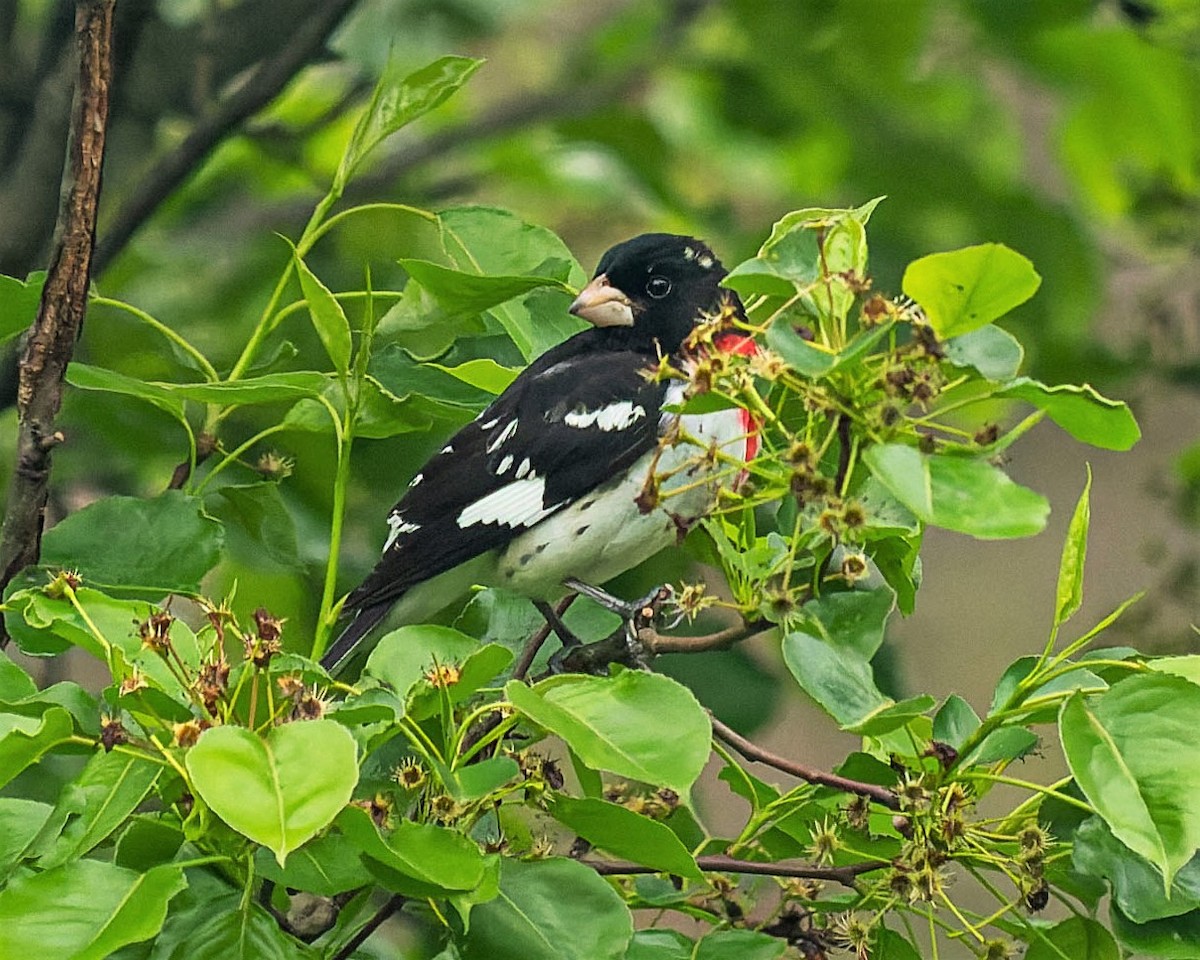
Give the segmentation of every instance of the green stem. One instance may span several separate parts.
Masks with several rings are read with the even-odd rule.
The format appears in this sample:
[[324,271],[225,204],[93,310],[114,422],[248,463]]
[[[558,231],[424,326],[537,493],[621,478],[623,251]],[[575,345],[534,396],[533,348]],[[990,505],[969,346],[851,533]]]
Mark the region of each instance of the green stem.
[[200,496],[212,480],[229,465],[238,462],[239,458],[249,449],[269,436],[287,429],[286,424],[278,423],[263,430],[251,437],[225,456],[205,477],[203,481],[198,485],[194,492],[196,496]]
[[220,379],[219,374],[202,352],[181,335],[145,311],[124,302],[100,296],[92,295],[91,302],[97,305],[108,306],[125,311],[150,327],[177,346],[195,361],[209,382],[215,382]]
[[1029,790],[1047,797],[1052,797],[1062,802],[1094,815],[1096,811],[1087,803],[1049,787],[1029,781],[997,774],[993,774],[980,771],[971,771],[964,776],[969,779],[979,779],[1017,787]]

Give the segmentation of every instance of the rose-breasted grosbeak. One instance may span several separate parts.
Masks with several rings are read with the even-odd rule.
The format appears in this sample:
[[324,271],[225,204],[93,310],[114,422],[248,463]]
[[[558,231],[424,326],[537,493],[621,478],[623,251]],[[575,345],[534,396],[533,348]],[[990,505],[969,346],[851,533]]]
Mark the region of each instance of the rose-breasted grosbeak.
[[[702,448],[714,446],[743,461],[755,454],[758,441],[749,414],[739,409],[684,416],[663,409],[683,402],[685,383],[652,376],[661,356],[687,365],[686,338],[704,316],[743,317],[737,295],[718,286],[726,272],[706,244],[687,236],[645,234],[611,248],[569,310],[594,325],[536,358],[476,419],[461,429],[417,474],[388,516],[390,531],[377,567],[346,599],[343,610],[357,615],[324,656],[326,666],[336,666],[395,605],[404,622],[419,622],[479,583],[506,587],[540,601],[562,596],[566,577],[599,584],[632,567],[673,542],[712,507],[718,483],[704,481],[704,471],[730,473]],[[752,353],[753,341],[729,325],[712,339],[718,351]],[[656,497],[647,497],[649,476],[663,477]],[[700,444],[672,441],[685,434]]]

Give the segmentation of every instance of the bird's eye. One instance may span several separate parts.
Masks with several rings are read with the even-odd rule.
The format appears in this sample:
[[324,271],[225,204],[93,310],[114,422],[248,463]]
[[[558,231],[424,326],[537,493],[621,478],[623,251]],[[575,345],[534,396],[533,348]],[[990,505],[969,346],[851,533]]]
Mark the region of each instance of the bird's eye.
[[646,288],[647,293],[652,297],[656,299],[660,299],[668,295],[671,290],[671,283],[669,279],[663,276],[659,275],[651,278],[648,282]]

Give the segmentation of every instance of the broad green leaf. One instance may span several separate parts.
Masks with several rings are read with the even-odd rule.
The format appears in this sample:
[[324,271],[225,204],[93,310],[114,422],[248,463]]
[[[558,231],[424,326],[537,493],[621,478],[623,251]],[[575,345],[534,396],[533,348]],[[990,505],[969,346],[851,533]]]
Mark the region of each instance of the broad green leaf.
[[1043,411],[1057,424],[1078,440],[1103,449],[1128,450],[1140,439],[1140,429],[1132,413],[1124,402],[1111,400],[1101,395],[1089,385],[1066,385],[1050,386],[1026,377],[1021,377],[998,390],[993,396],[1023,400]]
[[570,288],[560,280],[549,276],[526,275],[508,276],[486,275],[475,272],[457,270],[424,260],[400,259],[399,264],[432,295],[451,321],[481,313],[540,287],[553,287],[569,294]]
[[624,960],[694,960],[693,950],[695,945],[684,935],[673,930],[661,928],[654,928],[635,931]]
[[909,940],[895,931],[879,926],[876,934],[875,945],[871,953],[872,960],[922,960],[921,955]]
[[233,829],[272,850],[282,868],[288,855],[329,824],[349,801],[358,779],[357,749],[350,733],[336,721],[324,719],[273,726],[263,738],[244,728],[225,726],[207,729],[186,756],[186,764],[197,792],[209,807]]
[[924,522],[984,539],[1007,539],[1037,534],[1045,525],[1050,505],[1042,496],[1015,483],[1000,470],[983,461],[951,456],[922,454],[914,448],[899,443],[871,446],[863,454],[864,461],[877,479],[903,504]]
[[454,770],[454,782],[447,784],[458,801],[474,801],[517,779],[520,775],[520,766],[509,756],[494,756],[485,760],[474,762]]
[[1163,918],[1179,916],[1200,908],[1200,857],[1194,857],[1176,873],[1167,896],[1164,892],[1163,876],[1160,870],[1116,839],[1100,817],[1089,817],[1074,832],[1072,839],[1072,863],[1079,872],[1107,880],[1111,886],[1113,898],[1124,914],[1136,923],[1145,923]]
[[35,695],[37,691],[37,686],[31,677],[20,667],[5,655],[0,655],[0,702],[11,702]]
[[128,826],[117,838],[114,851],[114,863],[141,873],[153,867],[170,862],[175,856],[184,841],[182,830],[172,823],[154,816],[134,816]]
[[53,810],[50,805],[33,800],[13,797],[0,797],[0,881],[4,878],[10,867],[14,865],[48,820]]
[[222,525],[204,513],[201,500],[172,489],[152,499],[117,496],[103,498],[66,517],[44,534],[41,562],[78,571],[86,582],[160,594],[174,593],[195,594],[199,589],[199,581],[218,561],[223,538]]
[[1200,810],[1194,801],[1200,790],[1200,766],[1179,750],[1179,744],[1191,743],[1196,729],[1200,728],[1200,688],[1183,679],[1162,674],[1133,676],[1116,684],[1099,697],[1087,698],[1077,693],[1063,705],[1059,725],[1065,755],[1078,786],[1118,839],[1161,870],[1167,892],[1177,871],[1192,858],[1200,844]]
[[[552,277],[573,287],[581,286],[586,276],[564,243],[549,230],[526,223],[507,211],[484,207],[462,207],[439,212],[439,221],[444,247],[450,266],[460,271],[484,275]],[[519,298],[497,305],[488,312],[510,337],[527,361],[588,325],[567,314],[571,294],[546,288],[533,290]]]
[[[393,395],[402,399],[412,395],[418,395],[447,406],[458,407],[473,414],[487,406],[494,397],[494,392],[464,379],[452,370],[463,372],[461,368],[447,368],[435,363],[422,363],[416,360],[398,344],[390,343],[378,350],[373,351],[368,368],[371,374]],[[497,375],[493,378],[479,377],[490,385],[499,380],[499,371],[508,371],[492,361],[484,361],[497,367]]]
[[903,293],[918,303],[928,316],[930,324],[942,340],[969,333],[1002,316],[1034,295],[1042,281],[1029,259],[1001,244],[988,243],[953,251],[928,255],[908,264],[902,280]]
[[775,321],[768,330],[766,336],[766,345],[776,353],[791,367],[803,376],[813,379],[818,379],[826,375],[833,369],[837,356],[828,349],[806,340],[795,328],[794,322],[785,316]]
[[617,856],[669,873],[701,881],[703,877],[689,851],[667,826],[620,805],[600,799],[578,799],[563,795],[556,795],[550,799],[548,809],[552,817],[593,845]]
[[1077,502],[1063,546],[1056,589],[1055,627],[1065,623],[1079,608],[1082,602],[1084,573],[1090,518],[1090,493],[1092,474],[1088,466],[1085,486]]
[[[686,797],[708,759],[711,747],[711,722],[690,690],[664,676],[638,671],[623,671],[611,677],[573,676],[554,677],[531,688],[515,680],[505,686],[506,697],[525,715],[565,741],[587,766],[656,785],[665,786]],[[662,730],[671,730],[671,738],[663,738]]]
[[893,701],[880,692],[875,683],[870,663],[862,653],[852,647],[836,646],[803,628],[784,633],[782,646],[785,663],[804,691],[844,728],[860,724],[877,711],[889,706]]
[[480,358],[452,367],[448,367],[437,364],[429,364],[434,368],[442,371],[469,385],[495,395],[502,393],[518,375],[520,371],[502,366],[489,358]]
[[463,960],[623,960],[633,933],[632,916],[612,886],[586,866],[570,860],[556,859],[526,862],[505,858],[501,859],[500,888],[497,898],[473,907],[470,930],[460,947]]
[[928,713],[936,704],[936,698],[926,694],[891,703],[876,710],[862,720],[847,727],[848,731],[870,737],[880,737],[907,724],[913,720]]
[[1193,654],[1168,657],[1157,657],[1147,661],[1146,666],[1154,670],[1184,678],[1195,684],[1200,684],[1200,655]]
[[403,882],[390,886],[408,894],[419,896],[446,896],[449,892],[471,890],[483,879],[484,859],[475,843],[456,831],[433,824],[426,824],[400,819],[390,831],[382,833],[366,811],[356,807],[347,807],[337,818],[338,829],[367,857],[412,881],[411,887]]
[[421,116],[437,107],[461,87],[470,76],[485,61],[457,56],[446,56],[438,59],[406,76],[401,76],[399,63],[391,62],[375,88],[366,111],[359,120],[346,148],[333,182],[333,193],[340,195],[362,161],[380,142]]
[[757,931],[745,929],[715,930],[700,939],[697,944],[693,956],[696,960],[776,960],[783,955],[787,947],[786,941]]
[[945,743],[958,750],[967,738],[978,729],[981,723],[980,719],[968,702],[956,694],[951,694],[934,716],[933,725],[933,734],[936,741]]
[[0,957],[52,957],[64,960],[103,960],[123,945],[144,941],[156,935],[163,925],[169,901],[187,885],[181,868],[166,864],[141,874],[95,860],[84,859],[68,863],[53,870],[22,876],[12,881],[0,895]]
[[214,493],[213,513],[224,523],[230,548],[236,544],[239,534],[244,533],[258,550],[280,566],[295,569],[303,565],[300,556],[294,517],[283,501],[278,483],[269,480],[246,484],[230,484],[219,487]]
[[1024,355],[1024,350],[1020,342],[1005,330],[993,324],[986,324],[970,332],[953,337],[945,342],[944,348],[947,361],[956,366],[973,368],[983,377],[992,381],[1008,381],[1018,374]]
[[316,331],[339,376],[344,378],[349,368],[352,349],[352,341],[349,322],[341,305],[329,290],[311,270],[299,255],[295,255],[294,261],[301,287],[308,305],[309,313]]
[[449,627],[423,624],[404,626],[383,636],[368,659],[363,673],[385,682],[404,700],[409,702],[411,712],[419,718],[435,712],[441,695],[429,683],[427,678],[436,667],[453,667],[461,671],[457,681],[445,689],[451,703],[461,702],[492,680],[512,662],[512,652],[496,644],[479,645],[479,641]]
[[113,371],[74,361],[68,368],[66,380],[77,388],[117,393],[147,400],[171,412],[182,409],[182,401],[236,406],[281,402],[319,395],[329,382],[328,375],[313,371],[270,373],[234,381],[183,383],[139,380]]
[[1200,955],[1200,909],[1187,914],[1138,924],[1127,918],[1115,904],[1109,911],[1113,931],[1121,943],[1139,960],[1150,958],[1157,960],[1196,960]]
[[124,823],[151,790],[164,769],[161,764],[127,754],[114,752],[95,754],[80,775],[63,788],[56,805],[55,815],[70,817],[54,845],[39,858],[39,868],[49,869],[83,856]]
[[45,271],[39,271],[29,275],[25,282],[13,277],[0,275],[0,343],[5,342],[23,333],[32,326],[36,318],[45,279]]
[[286,867],[282,869],[266,849],[260,849],[255,856],[255,872],[283,887],[331,897],[344,892],[369,885],[373,879],[362,863],[358,848],[345,836],[332,832],[310,841],[290,855]]
[[1082,916],[1073,916],[1056,924],[1047,930],[1041,931],[1042,935],[1031,939],[1024,960],[1060,960],[1064,956],[1077,960],[1120,960],[1121,952],[1111,934],[1098,921]]
[[74,725],[70,714],[62,707],[52,707],[39,717],[28,717],[0,712],[0,787],[6,784],[27,767],[36,761],[43,755],[69,739],[74,734]]
[[256,903],[241,904],[240,897],[224,897],[209,901],[181,916],[172,914],[152,960],[318,960],[323,955],[286,933],[275,918]]
[[1017,726],[1004,726],[990,732],[978,745],[958,762],[961,767],[990,764],[1005,761],[1012,761],[1027,754],[1039,744],[1037,735],[1025,727]]
[[894,595],[888,587],[871,590],[856,590],[837,593],[829,593],[804,605],[803,613],[811,632],[832,645],[851,649],[869,661],[882,644],[887,621],[894,604]]

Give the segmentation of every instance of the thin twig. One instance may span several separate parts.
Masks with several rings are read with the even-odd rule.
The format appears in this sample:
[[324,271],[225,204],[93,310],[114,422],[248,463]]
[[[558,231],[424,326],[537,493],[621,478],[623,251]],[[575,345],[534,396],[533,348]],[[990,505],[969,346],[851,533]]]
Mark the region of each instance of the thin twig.
[[396,894],[391,897],[355,934],[330,960],[348,960],[363,943],[388,919],[402,906],[406,899],[403,895]]
[[[747,861],[723,855],[696,856],[696,864],[703,871],[736,873],[780,877],[803,878],[836,882],[848,887],[853,887],[855,878],[861,874],[889,866],[887,861],[870,861],[839,867],[820,867],[809,865]],[[583,859],[579,861],[603,876],[663,873],[662,870],[629,861],[604,861]]]
[[[525,645],[512,674],[514,679],[525,679],[538,653],[553,630],[551,623],[547,620],[541,627],[530,636]],[[561,618],[578,595],[573,593],[561,599],[554,609],[557,616]]]
[[328,37],[358,1],[354,0],[332,0],[320,6],[298,26],[290,41],[270,59],[262,62],[246,83],[219,105],[211,115],[200,122],[176,148],[158,161],[140,181],[137,188],[106,226],[103,238],[96,251],[96,271],[101,272],[126,245],[132,236],[158,208],[196,169],[216,146],[236,128],[271,102],[307,63],[322,50]]
[[899,809],[898,798],[884,786],[855,781],[836,774],[815,769],[775,754],[753,743],[714,717],[712,723],[714,735],[736,750],[745,758],[768,765],[807,782],[866,797],[893,810]]
[[647,650],[655,654],[676,653],[693,653],[727,649],[771,627],[771,625],[758,621],[751,623],[740,623],[710,634],[698,636],[662,635],[652,628],[643,628],[638,631],[638,639]]
[[[79,0],[76,9],[78,71],[71,114],[71,125],[54,248],[36,320],[28,338],[19,373],[17,459],[0,537],[0,590],[20,571],[39,558],[51,463],[51,451],[63,438],[54,425],[62,403],[63,379],[83,323],[91,273],[111,83],[113,0]],[[0,646],[8,639],[0,635]]]

